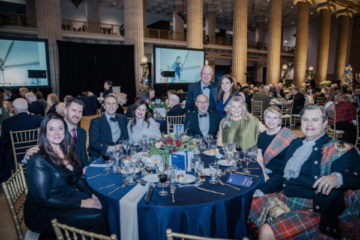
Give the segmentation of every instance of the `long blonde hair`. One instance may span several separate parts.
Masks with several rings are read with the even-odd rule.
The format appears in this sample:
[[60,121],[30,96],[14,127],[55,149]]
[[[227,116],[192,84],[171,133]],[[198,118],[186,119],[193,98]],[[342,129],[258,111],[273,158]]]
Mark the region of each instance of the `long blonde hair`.
[[240,103],[242,109],[241,116],[243,118],[248,119],[249,113],[247,110],[247,107],[243,100],[241,96],[235,96],[231,98],[229,102],[226,106],[225,109],[226,114],[227,112],[227,118],[231,118],[231,107],[232,103],[236,102]]

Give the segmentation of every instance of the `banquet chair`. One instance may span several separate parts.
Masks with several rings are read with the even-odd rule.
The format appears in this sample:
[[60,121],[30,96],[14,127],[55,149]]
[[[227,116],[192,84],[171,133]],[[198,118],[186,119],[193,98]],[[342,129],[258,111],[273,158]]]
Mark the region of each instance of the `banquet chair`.
[[23,209],[27,192],[28,192],[28,188],[27,183],[25,177],[24,171],[21,165],[18,168],[7,181],[2,183],[2,187],[13,219],[17,234],[19,240],[30,239],[38,239],[40,234],[32,232],[29,230],[26,234],[26,236],[24,236],[21,225],[24,221],[23,213]]
[[174,128],[174,124],[183,124],[184,120],[184,119],[183,115],[178,115],[180,116],[166,116],[167,128],[167,134],[169,134],[173,132]]
[[37,128],[38,129],[33,129],[18,131],[10,131],[11,142],[12,146],[15,164],[15,169],[19,168],[18,167],[18,157],[21,162],[23,156],[26,154],[26,150],[36,145],[37,145],[38,139],[38,133],[39,129]]
[[282,125],[283,123],[286,128],[286,124],[289,123],[289,128],[292,129],[292,116],[293,102],[290,104],[289,104],[286,102],[282,102],[281,110],[282,114]]
[[323,106],[325,102],[325,99],[327,98],[323,97],[317,97],[316,100],[316,104],[319,105]]
[[[181,238],[183,240],[187,239],[188,240],[225,240],[227,239],[215,238],[203,237],[192,235],[185,234],[179,233],[173,233],[171,229],[167,229],[166,232],[167,240],[174,240],[174,236],[176,238]],[[248,238],[243,238],[243,240],[247,239]]]
[[261,123],[263,119],[262,120],[263,106],[263,101],[256,101],[252,100],[251,107],[252,115],[258,118]]
[[[327,133],[329,137],[331,137],[335,139],[337,139],[341,138],[344,133],[344,131],[340,130],[336,130],[336,111],[327,110],[329,118],[328,119],[328,124],[326,129],[326,133]],[[330,120],[333,122],[333,127],[329,124]]]
[[[81,237],[81,239],[88,239],[85,237],[91,238],[91,240],[95,239],[104,240],[117,240],[117,236],[114,234],[110,235],[112,236],[107,236],[90,232],[84,230],[78,229],[74,227],[68,226],[64,224],[59,223],[55,217],[51,222],[55,233],[56,237],[57,240],[64,240],[79,239],[78,236],[79,234]],[[63,230],[65,235],[64,237],[63,232]]]
[[[302,124],[301,123],[300,113],[296,114],[292,114],[291,117],[292,115],[292,123],[294,126],[294,130],[296,126],[296,123]],[[304,107],[308,105],[308,101],[307,103],[305,100]]]

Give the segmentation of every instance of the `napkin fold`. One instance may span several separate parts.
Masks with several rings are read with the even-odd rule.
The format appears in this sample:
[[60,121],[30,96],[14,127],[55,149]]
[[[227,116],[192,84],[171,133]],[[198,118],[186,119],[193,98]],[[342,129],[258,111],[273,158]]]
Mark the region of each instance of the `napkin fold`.
[[121,239],[134,240],[138,240],[139,238],[138,224],[137,205],[140,200],[144,195],[147,191],[149,187],[149,183],[147,183],[146,186],[141,186],[143,185],[138,184],[123,197],[119,200],[120,208],[120,223],[121,235]]

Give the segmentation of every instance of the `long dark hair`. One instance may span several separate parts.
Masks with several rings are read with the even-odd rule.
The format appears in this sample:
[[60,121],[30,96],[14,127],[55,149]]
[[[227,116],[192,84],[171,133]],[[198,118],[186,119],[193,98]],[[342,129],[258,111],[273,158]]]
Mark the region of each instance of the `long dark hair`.
[[[62,162],[65,158],[75,169],[77,166],[82,167],[79,159],[75,152],[74,147],[74,143],[69,134],[65,120],[61,116],[56,113],[52,113],[47,115],[46,115],[41,123],[40,127],[39,136],[39,146],[40,150],[39,152],[43,157],[48,158],[55,164],[58,166],[65,166]],[[60,144],[61,149],[64,154],[64,159],[62,159],[53,151],[52,147],[48,141],[46,136],[47,130],[47,126],[50,120],[59,120],[63,123],[64,127],[64,135],[65,135],[63,140]]]
[[114,83],[110,80],[106,80],[105,82],[109,85],[109,90],[112,90],[113,84]]
[[224,92],[221,87],[222,81],[225,79],[229,79],[230,81],[233,85],[230,90],[230,96],[233,97],[235,95],[236,91],[234,78],[230,75],[228,74],[224,74],[219,80],[218,88],[217,99],[217,100],[221,100],[223,98]]
[[131,133],[133,128],[136,124],[136,115],[135,113],[136,109],[142,105],[145,105],[146,107],[146,111],[144,121],[148,124],[147,128],[149,128],[150,124],[149,119],[150,118],[149,113],[149,106],[146,101],[142,100],[144,99],[139,99],[133,104],[132,111],[132,119],[130,125],[130,127]]

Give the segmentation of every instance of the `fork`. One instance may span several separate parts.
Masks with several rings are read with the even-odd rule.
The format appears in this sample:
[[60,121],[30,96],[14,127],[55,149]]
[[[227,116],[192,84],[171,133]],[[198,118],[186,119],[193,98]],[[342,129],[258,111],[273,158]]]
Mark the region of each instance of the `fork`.
[[121,188],[124,188],[125,187],[127,183],[124,183],[123,185],[117,188],[109,193],[108,192],[109,195],[115,192]]
[[172,185],[170,191],[172,195],[172,199],[173,203],[175,203],[174,196],[175,191],[175,187],[173,186]]
[[104,174],[99,174],[88,178],[86,179],[90,179],[101,176],[105,176],[109,174],[111,172],[108,172]]

